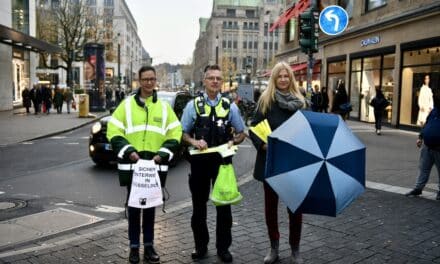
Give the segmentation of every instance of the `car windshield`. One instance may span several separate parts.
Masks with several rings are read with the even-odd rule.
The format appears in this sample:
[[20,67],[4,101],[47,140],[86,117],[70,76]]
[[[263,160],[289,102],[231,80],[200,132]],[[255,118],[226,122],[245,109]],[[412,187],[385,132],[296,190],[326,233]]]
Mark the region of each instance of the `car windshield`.
[[175,95],[174,94],[164,93],[158,93],[158,98],[162,99],[162,100],[166,101],[173,107]]

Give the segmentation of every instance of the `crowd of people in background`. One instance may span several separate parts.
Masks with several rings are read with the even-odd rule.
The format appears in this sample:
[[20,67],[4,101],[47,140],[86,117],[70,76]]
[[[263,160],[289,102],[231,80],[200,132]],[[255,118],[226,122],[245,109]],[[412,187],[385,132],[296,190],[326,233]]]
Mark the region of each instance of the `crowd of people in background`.
[[70,114],[71,110],[71,105],[74,100],[72,89],[68,88],[63,89],[58,86],[52,88],[48,85],[39,85],[35,84],[31,90],[25,88],[22,92],[23,107],[27,108],[26,109],[26,113],[30,113],[30,109],[33,105],[35,115],[42,114],[50,114],[52,108],[56,109],[57,114],[61,114],[64,103],[66,103],[67,107],[67,113]]

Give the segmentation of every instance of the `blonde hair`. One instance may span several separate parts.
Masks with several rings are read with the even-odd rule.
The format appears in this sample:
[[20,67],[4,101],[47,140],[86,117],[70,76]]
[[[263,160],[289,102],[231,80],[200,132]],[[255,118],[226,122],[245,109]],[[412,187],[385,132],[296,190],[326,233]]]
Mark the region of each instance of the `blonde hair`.
[[262,93],[258,101],[258,109],[264,116],[267,112],[269,108],[270,109],[273,102],[275,102],[275,92],[277,88],[276,86],[276,82],[279,74],[282,70],[286,70],[288,74],[290,82],[288,90],[291,94],[299,99],[303,102],[304,107],[306,106],[304,97],[296,83],[295,77],[293,72],[291,68],[287,63],[283,62],[278,62],[272,70],[267,89]]

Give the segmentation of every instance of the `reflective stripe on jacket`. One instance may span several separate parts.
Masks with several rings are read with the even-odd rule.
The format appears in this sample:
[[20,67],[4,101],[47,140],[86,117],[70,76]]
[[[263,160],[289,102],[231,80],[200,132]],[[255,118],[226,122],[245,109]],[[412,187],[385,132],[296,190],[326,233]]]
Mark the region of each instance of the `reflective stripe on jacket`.
[[120,185],[125,185],[130,184],[132,173],[131,166],[132,162],[129,158],[129,154],[136,151],[142,159],[151,159],[157,154],[162,157],[163,162],[167,163],[173,158],[174,152],[178,149],[182,134],[182,128],[180,123],[174,112],[169,104],[159,99],[154,101],[152,96],[148,97],[143,104],[139,99],[139,93],[128,97],[122,101],[112,115],[107,128],[107,137],[118,157],[118,168],[120,179]]

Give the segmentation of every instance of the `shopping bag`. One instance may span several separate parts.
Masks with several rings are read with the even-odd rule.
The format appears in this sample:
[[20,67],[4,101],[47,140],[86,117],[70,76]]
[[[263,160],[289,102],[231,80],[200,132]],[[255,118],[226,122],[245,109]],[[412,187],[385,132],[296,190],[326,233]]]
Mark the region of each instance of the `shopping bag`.
[[155,207],[163,203],[163,199],[161,184],[157,169],[157,166],[153,160],[146,160],[140,159],[134,166],[132,181],[129,199],[128,206],[132,207],[141,208],[148,208]]
[[212,200],[215,206],[219,206],[239,203],[242,199],[242,196],[239,191],[233,166],[232,164],[222,164],[219,169],[218,175],[214,184],[210,199]]
[[76,102],[74,101],[72,101],[72,109],[76,110]]

